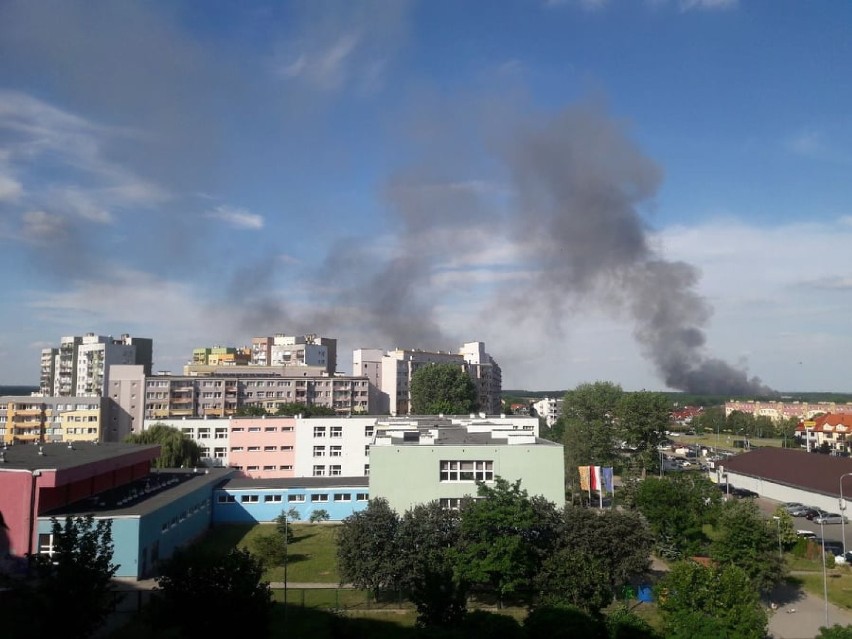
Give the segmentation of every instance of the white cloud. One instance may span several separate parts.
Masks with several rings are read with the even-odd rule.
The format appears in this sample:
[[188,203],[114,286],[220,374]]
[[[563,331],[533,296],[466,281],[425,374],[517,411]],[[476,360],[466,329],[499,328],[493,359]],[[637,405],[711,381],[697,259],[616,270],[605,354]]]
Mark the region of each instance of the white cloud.
[[9,176],[0,174],[0,202],[6,201],[9,202],[19,199],[23,192],[23,185],[18,181]]
[[222,205],[207,213],[206,216],[214,219],[218,219],[223,221],[237,229],[250,230],[261,230],[264,226],[264,218],[260,215],[252,213],[245,209],[226,206]]

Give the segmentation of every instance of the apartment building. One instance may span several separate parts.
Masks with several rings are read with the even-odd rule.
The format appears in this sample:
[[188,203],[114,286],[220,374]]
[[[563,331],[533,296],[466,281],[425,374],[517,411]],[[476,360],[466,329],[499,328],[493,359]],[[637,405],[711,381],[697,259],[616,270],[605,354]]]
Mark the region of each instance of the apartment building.
[[533,403],[533,407],[538,416],[544,418],[547,426],[552,428],[562,413],[562,408],[563,400],[554,398],[546,397]]
[[[146,420],[188,417],[225,417],[234,415],[240,407],[257,406],[272,414],[283,404],[303,404],[307,406],[323,406],[334,410],[341,415],[371,413],[369,381],[366,377],[314,375],[289,369],[276,375],[251,376],[249,372],[231,367],[231,374],[201,375],[155,375],[146,379],[144,416]],[[246,367],[256,373],[255,367]]]
[[7,444],[91,441],[119,441],[110,438],[105,426],[104,418],[107,402],[106,398],[92,397],[1,396],[0,401],[0,441]]
[[61,337],[59,348],[42,349],[41,354],[40,393],[45,396],[104,396],[109,382],[110,368],[114,365],[141,365],[146,375],[151,375],[153,352],[153,341],[149,338],[137,338],[125,333],[118,338],[88,333],[82,336]]
[[491,415],[501,412],[502,373],[498,364],[485,350],[484,342],[471,342],[463,345],[458,352],[433,351],[397,349],[389,352],[373,349],[356,349],[353,354],[353,374],[366,375],[378,391],[378,410],[393,415],[410,415],[410,385],[413,374],[422,366],[437,363],[457,364],[469,374],[476,388],[480,410]]
[[838,414],[852,414],[852,404],[831,402],[793,402],[771,401],[727,401],[725,405],[725,413],[727,417],[734,411],[760,416],[765,416],[775,421],[782,421],[790,418],[803,419],[810,419],[819,414],[833,413]]
[[313,369],[318,374],[335,375],[337,360],[337,340],[314,335],[292,336],[277,334],[271,337],[253,337],[250,346],[241,348],[227,347],[197,348],[193,350],[192,360],[184,369],[184,374],[211,374],[211,368],[223,366],[254,367],[268,367],[273,374],[281,368]]

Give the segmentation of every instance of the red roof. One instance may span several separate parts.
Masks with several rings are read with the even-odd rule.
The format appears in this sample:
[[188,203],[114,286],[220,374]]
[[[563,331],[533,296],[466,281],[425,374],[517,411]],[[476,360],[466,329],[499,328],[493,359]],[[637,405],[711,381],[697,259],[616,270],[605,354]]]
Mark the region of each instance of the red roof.
[[810,432],[835,432],[838,426],[842,426],[839,432],[852,432],[852,414],[840,413],[830,413],[816,417],[813,421],[815,425],[805,428],[805,422],[800,422],[796,428],[796,432],[805,432],[806,430]]
[[[840,477],[847,473],[852,473],[852,458],[847,458],[807,452],[802,450],[767,447],[744,453],[729,459],[723,465],[723,469],[741,474],[832,496],[839,496],[840,488]],[[852,495],[852,486],[847,485],[846,494]]]

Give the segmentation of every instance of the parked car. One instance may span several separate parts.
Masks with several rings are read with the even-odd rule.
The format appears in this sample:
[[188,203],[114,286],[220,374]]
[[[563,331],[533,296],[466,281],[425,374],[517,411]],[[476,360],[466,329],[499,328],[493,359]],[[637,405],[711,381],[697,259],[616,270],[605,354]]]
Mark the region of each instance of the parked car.
[[828,513],[824,511],[817,509],[811,509],[804,515],[807,519],[812,521],[819,517]]
[[834,513],[822,513],[813,519],[814,523],[821,524],[834,524],[845,523],[848,521],[846,517],[840,514]]
[[830,553],[836,556],[843,556],[843,543],[838,541],[825,541],[823,542],[826,553]]
[[796,517],[806,517],[810,513],[817,513],[817,509],[809,506],[801,506],[803,507],[796,508],[789,511],[789,515]]
[[792,511],[805,507],[805,505],[797,502],[787,502],[781,505],[782,509],[792,515]]
[[756,497],[759,495],[755,492],[747,489],[741,488],[731,488],[730,494],[736,497],[741,498],[749,498]]
[[815,532],[807,530],[797,530],[796,533],[797,537],[807,539],[814,540],[818,538]]

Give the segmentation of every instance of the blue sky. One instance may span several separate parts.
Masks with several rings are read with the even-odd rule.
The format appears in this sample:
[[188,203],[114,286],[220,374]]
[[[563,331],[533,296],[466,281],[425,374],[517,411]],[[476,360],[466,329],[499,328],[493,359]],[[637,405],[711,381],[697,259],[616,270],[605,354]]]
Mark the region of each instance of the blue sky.
[[503,367],[506,388],[557,389],[608,379],[630,390],[675,388],[750,393],[761,389],[843,391],[852,348],[847,318],[852,308],[852,82],[852,3],[716,0],[537,0],[390,2],[5,2],[0,5],[0,253],[4,290],[0,327],[0,383],[36,383],[40,348],[57,344],[61,335],[130,333],[155,339],[155,369],[178,371],[196,345],[245,345],[254,335],[318,333],[340,339],[344,372],[356,347],[455,349],[464,341],[481,340]]

